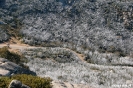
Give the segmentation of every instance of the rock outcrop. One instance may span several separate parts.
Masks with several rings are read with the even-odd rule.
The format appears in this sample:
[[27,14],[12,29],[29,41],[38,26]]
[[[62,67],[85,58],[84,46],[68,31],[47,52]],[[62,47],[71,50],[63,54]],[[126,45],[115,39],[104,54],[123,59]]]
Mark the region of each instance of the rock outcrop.
[[10,83],[8,88],[30,88],[30,87],[26,85],[21,83],[20,81],[16,80],[12,80],[11,83]]
[[33,72],[23,68],[14,63],[7,60],[8,59],[0,58],[0,76],[10,76],[14,74],[19,74],[23,73],[24,74],[34,74],[35,76],[35,73]]
[[11,75],[11,74],[16,72],[20,67],[16,64],[9,61],[3,58],[0,58],[0,75],[4,76],[8,76]]

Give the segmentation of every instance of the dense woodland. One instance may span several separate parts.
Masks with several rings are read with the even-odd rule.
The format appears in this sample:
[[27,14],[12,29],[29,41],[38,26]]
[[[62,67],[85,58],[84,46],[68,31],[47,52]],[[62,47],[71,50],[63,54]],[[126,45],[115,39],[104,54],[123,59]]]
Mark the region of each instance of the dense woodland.
[[[132,55],[133,49],[132,51],[133,40],[132,27],[133,19],[132,21],[133,16],[132,12],[133,8],[131,0],[112,0],[108,1],[104,0],[44,0],[22,0],[24,1],[16,0],[6,0],[5,6],[0,7],[0,12],[1,22],[5,23],[9,26],[15,28],[16,30],[21,29],[20,33],[24,42],[33,45],[40,45],[47,46],[47,43],[51,45],[52,46],[59,46],[63,47],[66,46],[70,48],[82,47],[82,48],[101,51],[102,52],[120,52],[125,55]],[[7,40],[8,36],[4,33],[3,32],[0,36],[6,36],[3,38],[0,39],[2,40]]]

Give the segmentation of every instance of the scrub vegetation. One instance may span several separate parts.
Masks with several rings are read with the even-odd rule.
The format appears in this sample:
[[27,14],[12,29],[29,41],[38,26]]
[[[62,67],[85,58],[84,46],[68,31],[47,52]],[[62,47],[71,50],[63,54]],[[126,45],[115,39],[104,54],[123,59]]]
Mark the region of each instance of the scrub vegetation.
[[0,80],[0,88],[8,88],[8,86],[12,80],[18,80],[22,82],[23,84],[27,85],[32,88],[52,88],[51,81],[53,81],[49,78],[41,78],[36,76],[21,74],[23,75],[16,75],[9,77],[1,77]]

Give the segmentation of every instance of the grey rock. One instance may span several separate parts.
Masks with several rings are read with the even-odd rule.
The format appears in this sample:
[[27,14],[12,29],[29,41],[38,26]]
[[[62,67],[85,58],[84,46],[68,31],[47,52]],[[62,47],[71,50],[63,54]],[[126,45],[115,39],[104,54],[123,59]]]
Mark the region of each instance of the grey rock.
[[10,83],[8,88],[21,88],[22,84],[20,81],[16,80],[12,80],[11,83]]
[[21,88],[30,88],[30,87],[24,84],[22,84]]
[[11,83],[10,83],[8,88],[30,88],[30,87],[21,83],[20,81],[16,80],[12,80]]
[[10,73],[10,71],[0,68],[0,76],[8,76]]
[[8,59],[0,58],[0,75],[5,76],[9,76],[13,73],[16,72],[18,68],[19,68],[21,67],[16,64],[7,60]]
[[14,63],[7,60],[8,59],[0,58],[0,76],[10,76],[14,74],[28,74],[37,75],[35,73],[27,69],[25,69]]

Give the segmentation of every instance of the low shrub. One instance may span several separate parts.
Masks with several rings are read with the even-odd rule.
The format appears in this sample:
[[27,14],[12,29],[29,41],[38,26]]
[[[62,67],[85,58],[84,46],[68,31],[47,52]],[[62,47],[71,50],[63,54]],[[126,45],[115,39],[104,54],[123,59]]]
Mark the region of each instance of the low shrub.
[[21,58],[21,56],[16,53],[12,52],[9,51],[7,47],[2,47],[4,48],[0,48],[0,57],[5,58],[15,63],[19,63]]
[[4,48],[0,48],[0,57],[7,59],[10,61],[15,63],[23,67],[28,69],[28,67],[27,67],[22,63],[25,62],[24,57],[23,56],[13,52],[10,52],[8,49],[8,47],[2,47]]
[[15,80],[19,80],[20,81],[24,84],[32,88],[52,88],[51,81],[53,81],[49,78],[42,78],[35,76],[23,74],[19,75],[15,75],[10,77],[1,77],[0,80],[0,88],[8,88],[9,85],[11,81],[15,79]]

